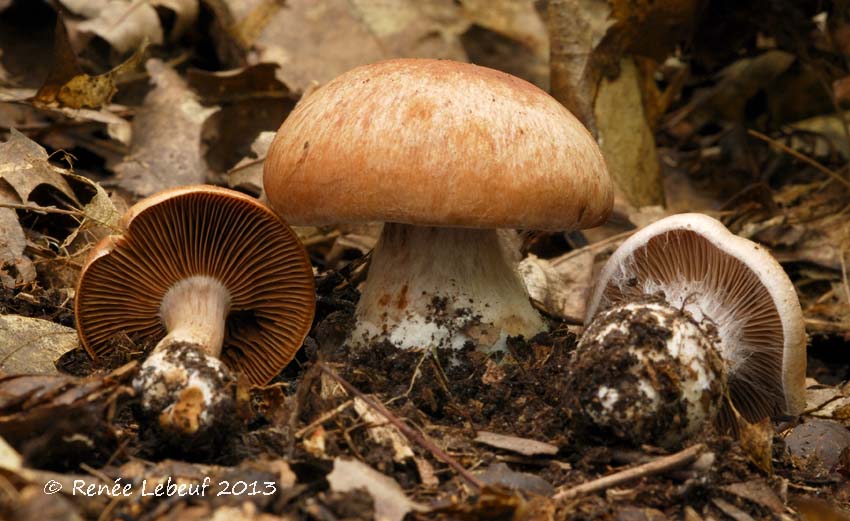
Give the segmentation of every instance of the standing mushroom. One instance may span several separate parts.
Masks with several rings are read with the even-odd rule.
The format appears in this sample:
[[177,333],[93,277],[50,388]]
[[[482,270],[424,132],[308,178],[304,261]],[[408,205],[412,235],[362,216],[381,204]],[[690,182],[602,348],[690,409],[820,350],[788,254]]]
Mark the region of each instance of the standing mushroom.
[[158,414],[162,428],[184,434],[199,433],[215,423],[232,400],[224,387],[233,380],[228,369],[243,372],[252,384],[264,384],[280,372],[294,356],[311,326],[315,306],[312,270],[307,255],[296,235],[277,215],[259,201],[234,191],[210,186],[191,186],[165,191],[140,201],[129,210],[120,223],[121,234],[109,236],[95,246],[81,274],[76,297],[77,326],[81,342],[93,359],[108,353],[111,339],[121,332],[136,338],[152,338],[159,341],[142,367],[135,384],[142,394],[143,407]]
[[548,94],[521,79],[488,68],[445,60],[397,59],[359,67],[341,75],[302,100],[281,126],[270,148],[264,167],[264,188],[272,206],[291,223],[318,225],[339,222],[385,221],[383,232],[372,254],[370,271],[356,311],[357,326],[348,341],[355,346],[385,339],[400,347],[461,346],[469,339],[486,348],[502,345],[507,335],[530,336],[544,329],[544,322],[532,306],[516,267],[516,254],[496,228],[573,229],[598,225],[606,219],[613,203],[613,188],[600,152],[592,137],[575,117]]
[[[577,358],[592,357],[591,350],[602,350],[611,341],[623,342],[632,348],[637,344],[652,346],[646,331],[656,331],[655,336],[670,344],[679,340],[674,320],[699,325],[703,335],[694,334],[679,349],[708,351],[717,342],[725,367],[730,402],[746,420],[753,422],[782,413],[799,414],[805,406],[805,377],[806,363],[804,323],[796,291],[783,269],[772,256],[759,245],[731,233],[718,221],[702,214],[680,214],[663,219],[635,233],[618,248],[604,266],[590,298],[586,316],[588,327],[577,351]],[[715,400],[716,391],[709,392],[709,384],[724,381],[721,375],[712,376],[710,352],[697,362],[710,377],[699,380],[707,401]],[[632,363],[620,374],[612,374],[609,379],[619,385],[628,381],[623,375],[635,375]],[[597,390],[587,395],[586,409],[597,407],[603,400]],[[629,306],[652,297],[663,307]],[[620,394],[628,400],[640,400],[646,396]],[[721,410],[723,420],[730,420],[731,410]],[[708,407],[702,410],[704,417],[712,408]],[[617,410],[613,401],[608,409]],[[573,381],[583,378],[575,374]]]

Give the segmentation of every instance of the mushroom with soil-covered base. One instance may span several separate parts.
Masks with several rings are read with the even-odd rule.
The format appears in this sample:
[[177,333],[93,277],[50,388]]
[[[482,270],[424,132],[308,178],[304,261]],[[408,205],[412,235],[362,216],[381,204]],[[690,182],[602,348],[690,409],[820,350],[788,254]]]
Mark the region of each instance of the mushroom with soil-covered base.
[[[680,214],[663,219],[635,233],[618,248],[604,266],[589,301],[586,322],[589,326],[576,357],[593,356],[583,352],[601,348],[587,335],[599,335],[598,320],[611,321],[605,310],[653,297],[698,324],[709,341],[716,336],[728,383],[728,399],[720,410],[720,422],[730,425],[733,420],[732,406],[748,421],[755,422],[769,416],[801,413],[805,404],[805,333],[799,301],[794,286],[778,262],[759,245],[731,233],[718,221],[702,214]],[[614,326],[633,330],[647,327],[647,321],[633,317],[630,322]],[[642,315],[655,322],[655,313]],[[674,328],[666,328],[668,337],[674,333]],[[610,377],[615,383],[619,377],[615,374]]]
[[227,388],[232,381],[231,370],[243,372],[252,384],[265,384],[291,361],[311,326],[315,303],[312,270],[307,256],[296,235],[274,212],[255,199],[231,190],[209,186],[192,186],[169,190],[150,197],[134,205],[121,220],[121,234],[109,236],[96,245],[83,270],[77,290],[76,313],[79,336],[84,347],[95,358],[108,354],[111,339],[121,332],[135,338],[152,338],[159,341],[144,363],[134,384],[142,394],[143,408],[158,415],[161,428],[183,434],[200,433],[216,423],[232,404],[232,394]]
[[382,221],[386,223],[372,257],[367,281],[356,311],[357,325],[348,342],[358,346],[385,339],[400,347],[459,347],[471,339],[484,348],[500,346],[508,335],[531,336],[544,329],[544,322],[531,305],[516,266],[516,254],[497,228],[572,229],[593,226],[605,220],[613,203],[613,187],[597,144],[576,118],[548,94],[521,79],[487,68],[444,60],[398,59],[355,68],[328,83],[304,99],[285,120],[271,146],[264,167],[264,187],[271,205],[289,221],[298,224]]

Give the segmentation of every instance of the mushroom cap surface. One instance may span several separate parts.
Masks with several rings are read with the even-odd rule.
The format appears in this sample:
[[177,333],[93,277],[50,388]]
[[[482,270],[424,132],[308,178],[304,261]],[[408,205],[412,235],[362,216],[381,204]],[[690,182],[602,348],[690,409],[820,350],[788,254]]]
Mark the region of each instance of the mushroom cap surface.
[[798,415],[805,406],[806,340],[802,313],[795,288],[779,263],[760,245],[731,233],[722,223],[706,215],[692,213],[675,215],[660,220],[636,232],[617,249],[604,266],[590,297],[585,322],[589,323],[597,313],[617,303],[661,292],[671,304],[691,311],[698,319],[706,315],[717,324],[724,357],[728,365],[729,394],[734,406],[746,419],[753,421],[782,412]]
[[264,165],[264,187],[271,205],[292,224],[317,224],[380,221],[421,225],[490,228],[574,229],[599,225],[609,216],[613,202],[613,184],[598,146],[584,126],[556,100],[532,84],[508,74],[480,66],[446,60],[396,59],[358,67],[337,77],[302,100],[282,124],[270,148]]
[[294,356],[311,326],[315,307],[314,279],[307,254],[294,232],[269,208],[253,198],[231,190],[210,186],[189,186],[164,191],[143,200],[129,209],[120,222],[121,234],[105,237],[93,249],[80,276],[75,307],[79,337],[84,347],[94,359],[110,351],[109,339],[122,332],[132,337],[148,337],[158,341],[166,334],[160,315],[160,304],[167,291],[177,282],[191,276],[206,275],[219,280],[230,293],[231,301],[221,358],[232,369],[244,372],[253,384],[264,384],[280,372]]

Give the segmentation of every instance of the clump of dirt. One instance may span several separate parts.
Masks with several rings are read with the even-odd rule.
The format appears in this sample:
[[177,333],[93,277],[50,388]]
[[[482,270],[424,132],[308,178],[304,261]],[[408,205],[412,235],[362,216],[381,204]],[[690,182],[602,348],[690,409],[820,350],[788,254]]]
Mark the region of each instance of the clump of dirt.
[[685,438],[694,434],[719,413],[726,387],[726,374],[716,330],[709,324],[698,324],[689,313],[650,298],[616,306],[598,315],[585,332],[568,375],[564,401],[574,413],[575,425],[582,434],[603,442],[613,438],[632,444],[650,443],[671,448],[678,447]]

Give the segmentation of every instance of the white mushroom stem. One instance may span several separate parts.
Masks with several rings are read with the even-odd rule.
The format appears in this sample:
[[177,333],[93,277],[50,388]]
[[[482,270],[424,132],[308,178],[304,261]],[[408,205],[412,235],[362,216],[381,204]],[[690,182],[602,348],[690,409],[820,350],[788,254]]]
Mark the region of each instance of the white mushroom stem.
[[469,340],[475,341],[480,348],[502,348],[507,336],[523,335],[527,338],[545,329],[545,323],[532,306],[522,280],[516,269],[517,259],[506,239],[496,230],[432,227],[387,223],[373,252],[368,277],[356,312],[357,326],[350,338],[350,343],[358,346],[385,339],[402,348],[425,348],[433,346],[460,348]]
[[160,428],[184,436],[207,431],[225,416],[232,402],[232,395],[226,391],[227,383],[232,380],[231,374],[219,359],[222,349],[227,315],[229,311],[231,296],[223,284],[208,276],[193,276],[177,282],[164,296],[160,306],[160,316],[168,333],[158,344],[142,366],[134,385],[141,393],[143,408],[157,416]]
[[160,317],[168,333],[157,345],[156,350],[175,343],[184,342],[198,346],[211,356],[218,358],[221,352],[225,331],[226,318],[229,311],[231,298],[227,288],[214,278],[207,276],[192,276],[178,282],[170,288],[163,298],[160,307]]

